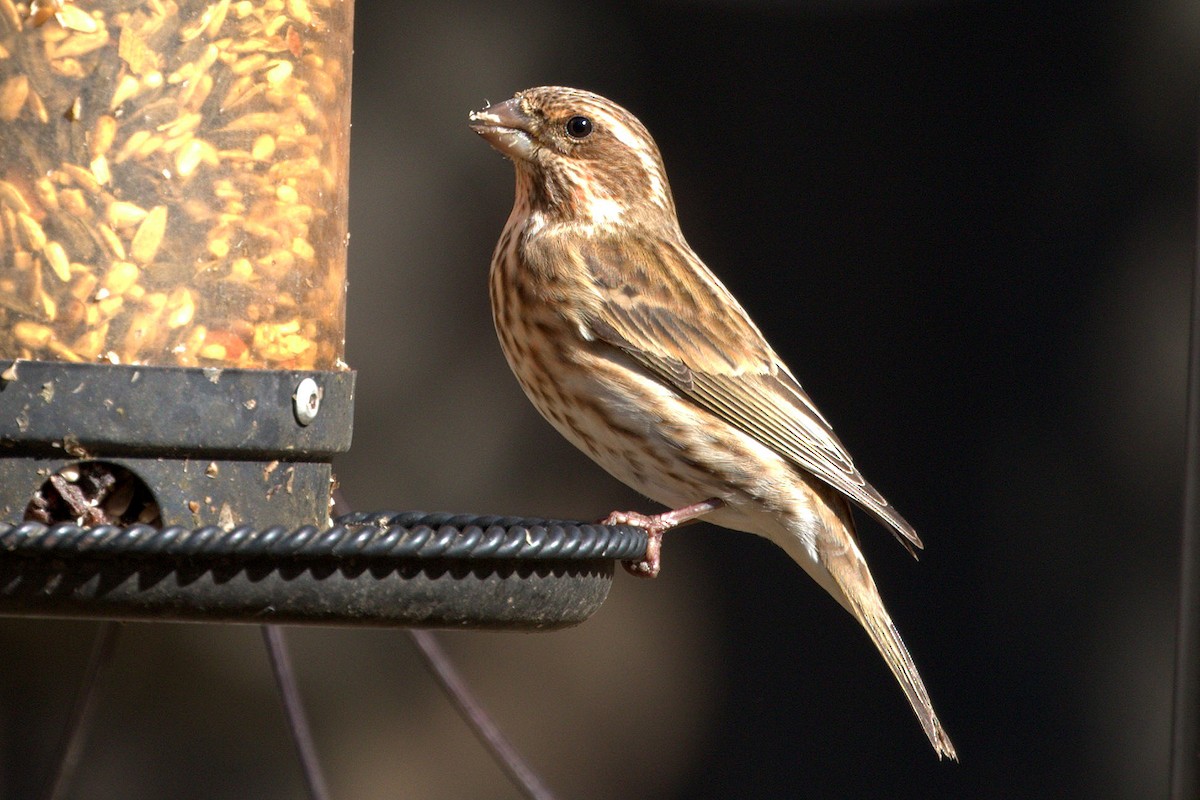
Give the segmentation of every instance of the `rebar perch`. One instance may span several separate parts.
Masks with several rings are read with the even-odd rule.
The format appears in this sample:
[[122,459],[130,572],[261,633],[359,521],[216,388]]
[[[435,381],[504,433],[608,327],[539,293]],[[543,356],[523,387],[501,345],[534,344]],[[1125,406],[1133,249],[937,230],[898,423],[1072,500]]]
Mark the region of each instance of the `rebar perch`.
[[578,624],[594,613],[608,594],[615,560],[636,559],[644,553],[647,537],[642,529],[554,520],[442,514],[380,512],[348,514],[327,529],[240,526],[227,530],[214,526],[155,528],[147,525],[82,527],[70,524],[0,524],[0,615],[264,623],[358,624],[434,627],[550,629]]

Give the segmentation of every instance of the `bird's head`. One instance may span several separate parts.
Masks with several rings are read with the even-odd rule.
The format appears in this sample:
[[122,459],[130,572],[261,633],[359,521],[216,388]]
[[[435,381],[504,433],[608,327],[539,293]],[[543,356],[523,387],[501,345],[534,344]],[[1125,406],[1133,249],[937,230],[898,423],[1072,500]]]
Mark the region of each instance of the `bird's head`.
[[674,206],[659,151],[648,131],[631,113],[597,94],[564,87],[539,87],[519,92],[510,100],[470,113],[470,126],[517,166],[517,204],[527,203],[531,209],[557,220],[591,225],[675,223]]

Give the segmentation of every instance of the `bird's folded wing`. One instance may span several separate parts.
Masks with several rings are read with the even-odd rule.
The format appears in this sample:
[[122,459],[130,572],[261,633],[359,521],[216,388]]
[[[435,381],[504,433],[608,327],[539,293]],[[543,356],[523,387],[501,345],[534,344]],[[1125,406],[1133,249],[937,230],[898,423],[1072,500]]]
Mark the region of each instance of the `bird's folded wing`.
[[886,525],[909,550],[923,545],[913,529],[862,476],[822,415],[735,300],[688,249],[658,250],[662,257],[691,261],[686,268],[656,269],[645,263],[645,247],[636,265],[629,264],[628,250],[617,241],[593,245],[584,258],[591,266],[603,262],[609,275],[621,274],[637,282],[638,275],[691,275],[695,280],[677,280],[668,285],[647,280],[646,285],[626,284],[602,286],[600,302],[589,310],[586,322],[595,338],[620,349],[693,402],[840,491]]

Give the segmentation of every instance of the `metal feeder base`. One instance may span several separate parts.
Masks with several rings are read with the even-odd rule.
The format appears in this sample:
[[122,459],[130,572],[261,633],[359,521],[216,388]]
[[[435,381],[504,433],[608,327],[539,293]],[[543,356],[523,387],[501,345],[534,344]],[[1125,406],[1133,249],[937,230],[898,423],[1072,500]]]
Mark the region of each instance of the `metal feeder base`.
[[[322,532],[328,520],[332,457],[350,447],[354,373],[126,366],[22,361],[9,363],[0,377],[0,522],[0,579],[0,614],[40,616],[228,622],[387,625],[537,630],[577,625],[600,607],[612,582],[614,559],[639,558],[645,550],[645,532],[557,521],[402,514],[355,515]],[[63,474],[110,469],[109,464],[133,474],[153,497],[156,516],[88,515],[101,504],[64,484]],[[25,513],[65,501],[73,513]],[[72,519],[95,528],[22,521]],[[60,493],[45,500],[44,482]],[[102,525],[135,520],[155,525]]]
[[[332,456],[348,450],[351,438],[354,373],[138,366],[19,361],[9,362],[0,385],[0,520],[20,520],[33,494],[49,475],[73,463],[100,460],[129,469],[148,487],[160,507],[164,524],[196,525],[264,520],[322,522],[328,517]],[[306,386],[316,387],[316,413],[297,399]]]

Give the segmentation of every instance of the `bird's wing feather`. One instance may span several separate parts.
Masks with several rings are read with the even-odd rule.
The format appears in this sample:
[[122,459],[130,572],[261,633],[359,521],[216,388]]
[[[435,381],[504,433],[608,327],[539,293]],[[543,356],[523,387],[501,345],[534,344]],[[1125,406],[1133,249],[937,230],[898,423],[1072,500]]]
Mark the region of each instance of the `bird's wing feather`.
[[[909,550],[923,545],[913,529],[863,477],[825,419],[734,298],[686,246],[663,246],[667,240],[658,237],[651,246],[632,237],[593,239],[583,248],[583,258],[599,291],[598,301],[588,311],[585,323],[596,338],[622,350],[697,405],[729,423],[849,497],[892,530]],[[648,263],[653,257],[676,260],[672,265]]]

